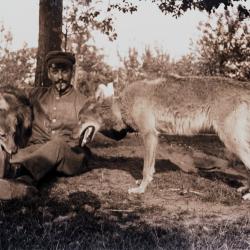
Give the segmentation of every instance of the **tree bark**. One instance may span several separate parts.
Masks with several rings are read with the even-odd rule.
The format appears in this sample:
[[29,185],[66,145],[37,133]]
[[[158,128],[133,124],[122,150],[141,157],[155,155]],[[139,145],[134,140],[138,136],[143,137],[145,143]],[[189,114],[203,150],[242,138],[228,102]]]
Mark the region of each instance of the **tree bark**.
[[49,86],[51,83],[48,78],[47,73],[47,69],[45,63],[45,59],[46,55],[49,51],[56,50],[61,50],[62,40],[62,18],[63,4],[63,0],[40,0],[39,5],[39,37],[38,41],[37,62],[35,78],[35,86]]

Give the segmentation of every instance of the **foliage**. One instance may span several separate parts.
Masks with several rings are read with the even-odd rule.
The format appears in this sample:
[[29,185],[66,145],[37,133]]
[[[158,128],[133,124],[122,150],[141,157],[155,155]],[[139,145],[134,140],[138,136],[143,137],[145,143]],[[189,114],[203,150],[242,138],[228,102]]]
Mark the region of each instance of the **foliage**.
[[64,16],[64,50],[70,51],[74,53],[76,57],[76,67],[75,71],[74,84],[79,90],[87,95],[93,95],[99,83],[107,83],[113,80],[113,72],[110,66],[107,65],[104,61],[104,57],[98,49],[93,45],[92,38],[93,40],[92,33],[94,30],[98,30],[108,36],[112,41],[116,36],[112,27],[110,18],[101,18],[101,11],[97,9],[96,2],[94,2],[83,0],[70,0],[70,3],[65,7]]
[[103,57],[95,46],[87,45],[83,44],[80,49],[80,51],[77,57],[77,67],[76,71],[75,80],[76,86],[80,91],[89,96],[93,95],[97,87],[101,83],[107,83],[113,81],[114,77],[113,71],[111,67],[104,62]]
[[[209,13],[214,12],[221,4],[225,6],[224,7],[226,10],[228,7],[237,6],[239,16],[241,20],[250,17],[250,10],[246,6],[246,0],[185,0],[181,1],[165,0],[151,0],[153,4],[154,2],[164,14],[170,14],[176,17],[183,15],[186,11],[191,10],[195,10],[206,11]],[[137,11],[138,7],[133,0],[123,0],[122,3],[116,4],[111,4],[108,10],[116,9],[125,13],[128,12],[132,12]]]
[[12,35],[10,31],[6,30],[6,29],[2,23],[0,34],[0,38],[1,36],[0,43],[0,82],[2,86],[7,84],[12,85],[23,88],[28,85],[34,84],[35,71],[35,67],[36,49],[32,48],[27,48],[27,44],[24,44],[23,48],[19,50],[15,51],[11,51]]
[[122,3],[116,4],[118,3],[111,4],[113,3],[110,3],[107,9],[108,12],[109,10],[109,12],[116,9],[117,10],[124,13],[131,13],[131,14],[136,11],[138,10],[137,4],[136,6],[134,3],[131,3],[128,1],[123,0]]
[[32,85],[34,84],[35,72],[35,67],[36,49],[32,48],[27,48],[25,45],[23,48],[17,51],[5,53],[0,59],[0,81],[2,85],[5,84],[13,85],[22,88],[26,87],[28,85]]
[[[117,35],[113,26],[113,22],[112,11],[118,10],[124,13],[132,13],[138,10],[137,6],[133,0],[126,0],[120,1],[117,5],[117,1],[111,0],[107,2],[98,0],[64,0],[66,4],[65,11],[68,12],[66,23],[71,25],[65,27],[64,44],[64,49],[67,49],[68,33],[82,30],[87,37],[90,31],[89,28],[99,30],[110,38],[110,40],[114,40]],[[60,24],[62,20],[61,12],[63,0],[53,1],[40,0],[40,23],[39,40],[36,75],[36,84],[40,84],[43,78],[44,84],[46,81],[46,72],[44,62],[45,55],[49,50],[58,49],[58,41],[61,42],[60,29]],[[208,12],[215,11],[222,3],[226,7],[238,4],[239,16],[242,19],[250,16],[250,12],[246,7],[245,0],[186,0],[182,1],[164,0],[151,0],[152,4],[155,3],[164,14],[171,14],[177,17],[181,15],[189,9],[193,9],[204,10]],[[51,10],[52,5],[55,12],[51,12],[52,14],[46,17],[47,9]],[[101,8],[92,7],[97,4],[101,3]],[[52,22],[50,17],[54,18],[54,22]],[[56,41],[53,43],[49,43],[49,41]],[[45,25],[49,22],[52,25]],[[47,39],[51,36],[54,39]]]
[[237,1],[237,7],[242,18],[245,17],[249,16],[249,11],[244,4],[245,0],[239,2],[242,2],[242,4],[238,4],[239,0],[186,0],[182,1],[162,0],[153,0],[153,2],[156,2],[161,11],[167,14],[171,13],[176,16],[179,16],[185,13],[187,10],[196,9],[203,11],[205,10],[209,13],[213,12],[222,4],[223,4],[225,9],[232,6],[236,5],[235,1],[236,3]]
[[[170,73],[176,73],[180,75],[195,75],[199,74],[216,75],[222,75],[244,79],[249,79],[250,69],[250,64],[249,27],[247,21],[242,21],[237,17],[231,17],[227,12],[223,15],[218,15],[218,20],[215,28],[209,22],[199,25],[203,35],[198,44],[198,57],[193,54],[186,55],[176,62],[170,60],[170,56],[158,49],[154,49],[146,48],[142,56],[139,58],[138,51],[134,48],[130,49],[127,58],[120,58],[123,63],[123,67],[115,71],[104,62],[103,56],[93,44],[92,31],[98,30],[107,35],[110,40],[114,40],[117,36],[113,26],[112,11],[117,10],[126,13],[132,13],[138,10],[136,5],[128,0],[117,4],[111,1],[106,6],[107,10],[100,8],[99,1],[83,0],[69,0],[66,5],[64,11],[64,35],[63,46],[64,50],[72,51],[76,54],[77,65],[74,82],[79,89],[89,95],[93,94],[98,84],[118,80],[118,89],[123,87],[125,83],[140,79],[146,78],[160,77]],[[21,50],[15,51],[11,51],[12,39],[12,34],[2,25],[0,29],[0,80],[2,84],[9,83],[23,87],[25,83],[30,85],[34,83],[35,60],[36,49],[29,49],[26,44]],[[176,16],[180,15],[189,9],[196,8],[210,12],[218,8],[220,3],[224,3],[226,7],[231,5],[234,1],[168,1],[152,0],[165,13],[171,13]]]
[[125,87],[125,85],[137,80],[148,79],[153,79],[159,77],[163,77],[168,75],[175,74],[183,76],[190,75],[194,75],[198,74],[197,67],[194,55],[192,54],[184,56],[179,60],[175,61],[171,60],[170,56],[158,48],[153,48],[148,47],[144,49],[144,53],[140,57],[138,51],[134,48],[130,48],[129,51],[128,56],[120,59],[123,65],[123,66],[118,69],[117,74],[117,80],[116,87],[119,91]]
[[90,34],[93,30],[97,30],[108,36],[110,40],[115,40],[117,35],[115,32],[113,26],[113,21],[110,15],[103,15],[102,12],[106,12],[101,9],[103,6],[99,4],[97,0],[93,1],[79,0],[69,0],[68,4],[64,8],[64,21],[63,19],[64,27],[64,38],[65,36],[64,46],[67,47],[67,36],[71,36],[76,34],[79,35],[84,35],[83,43],[90,39]]
[[2,57],[4,53],[9,51],[9,47],[11,46],[13,38],[12,33],[8,30],[6,29],[3,23],[1,23],[0,32],[0,56]]
[[170,56],[165,53],[156,47],[154,51],[153,52],[150,48],[146,48],[144,53],[142,56],[142,69],[145,74],[152,77],[156,76],[160,77],[165,75],[168,72],[172,71],[172,65],[170,62]]
[[199,75],[202,73],[199,70],[197,59],[195,55],[196,54],[191,53],[186,55],[185,55],[180,58],[182,59],[176,60],[174,68],[175,66],[174,72],[179,75],[183,76],[192,75],[190,76]]
[[[68,32],[78,32],[81,30],[87,35],[93,30],[98,30],[107,35],[110,40],[115,40],[117,36],[115,31],[112,13],[117,10],[124,13],[128,13],[132,14],[138,10],[138,5],[142,0],[136,2],[131,0],[125,0],[118,2],[113,0],[106,2],[95,0],[67,0],[63,11],[66,13],[64,20],[65,36],[67,36]],[[245,0],[221,0],[217,1],[211,0],[187,0],[183,1],[161,0],[151,0],[152,4],[156,4],[164,14],[170,14],[176,17],[182,15],[189,10],[197,10],[206,11],[209,13],[216,10],[222,3],[225,9],[236,5],[238,8],[240,18],[243,19],[249,17],[250,10],[247,9],[245,5]]]
[[136,80],[142,79],[143,76],[141,70],[141,63],[139,58],[137,57],[139,56],[138,51],[134,48],[129,48],[128,57],[120,58],[123,64],[123,68],[122,66],[118,71],[118,80],[122,82],[123,82],[123,84],[132,82]]
[[211,24],[211,20],[200,24],[199,28],[203,34],[197,45],[198,58],[200,72],[206,75],[220,75],[243,80],[250,79],[250,40],[249,23],[248,21],[242,22],[236,17],[227,12],[217,15],[217,21],[214,28]]

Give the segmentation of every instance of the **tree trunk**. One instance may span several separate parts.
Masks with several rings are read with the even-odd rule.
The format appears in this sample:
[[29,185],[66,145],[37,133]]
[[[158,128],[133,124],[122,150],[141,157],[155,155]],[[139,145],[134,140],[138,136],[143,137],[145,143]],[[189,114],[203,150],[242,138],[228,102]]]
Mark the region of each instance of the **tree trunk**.
[[37,62],[35,80],[35,86],[48,86],[51,84],[49,80],[47,75],[47,71],[45,63],[45,59],[46,55],[49,51],[56,50],[61,50],[62,38],[62,18],[63,4],[63,0],[40,0],[39,5],[39,37],[38,41]]

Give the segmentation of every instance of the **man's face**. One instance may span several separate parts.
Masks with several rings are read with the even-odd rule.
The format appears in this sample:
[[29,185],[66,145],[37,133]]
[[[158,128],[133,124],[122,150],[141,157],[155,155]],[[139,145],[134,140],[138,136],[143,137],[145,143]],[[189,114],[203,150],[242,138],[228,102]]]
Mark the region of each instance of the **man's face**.
[[48,76],[52,83],[55,87],[59,93],[63,93],[66,89],[67,90],[70,85],[72,76],[72,68],[70,65],[62,64],[52,64],[48,69]]

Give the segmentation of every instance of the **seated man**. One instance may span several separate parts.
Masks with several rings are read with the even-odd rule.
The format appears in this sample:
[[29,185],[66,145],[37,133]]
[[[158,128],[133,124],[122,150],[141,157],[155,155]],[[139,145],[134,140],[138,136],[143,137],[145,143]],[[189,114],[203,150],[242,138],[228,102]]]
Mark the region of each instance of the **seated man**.
[[[2,173],[0,181],[0,199],[6,199],[21,198],[37,190],[29,183],[38,182],[50,172],[55,170],[69,176],[80,174],[86,170],[90,152],[85,148],[78,147],[78,141],[72,141],[72,131],[78,122],[78,113],[86,100],[86,97],[75,90],[71,84],[71,80],[73,71],[73,66],[75,63],[75,57],[70,53],[58,51],[53,51],[48,53],[46,60],[48,71],[48,76],[52,83],[51,87],[42,87],[34,88],[29,94],[29,98],[33,106],[34,116],[32,135],[26,148],[19,149],[18,153],[12,156],[9,167],[6,167],[8,161],[5,151],[0,150],[0,173]],[[14,165],[21,165],[28,175],[22,176],[14,180],[5,178],[11,177],[9,173],[12,172]]]

